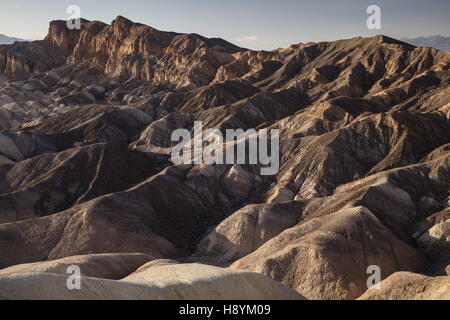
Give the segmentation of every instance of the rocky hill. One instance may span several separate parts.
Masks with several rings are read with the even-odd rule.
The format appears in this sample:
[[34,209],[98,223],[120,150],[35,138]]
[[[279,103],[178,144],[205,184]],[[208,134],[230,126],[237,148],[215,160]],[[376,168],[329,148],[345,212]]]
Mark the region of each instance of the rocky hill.
[[[64,21],[51,22],[48,36],[44,40],[0,45],[0,269],[0,298],[36,298],[42,292],[50,299],[60,296],[67,298],[152,298],[158,293],[172,299],[174,293],[166,288],[168,283],[179,285],[182,298],[230,298],[230,288],[244,282],[253,284],[238,298],[377,299],[450,298],[450,199],[450,53],[426,47],[417,47],[383,36],[316,43],[303,43],[272,51],[251,51],[219,39],[209,39],[196,34],[166,33],[119,16],[110,24],[83,20],[82,29],[69,31]],[[259,165],[175,165],[171,162],[172,132],[180,127],[193,131],[194,121],[202,121],[205,128],[230,129],[280,129],[280,171],[274,176],[261,175]],[[87,267],[84,281],[91,290],[71,293],[55,287],[62,276],[59,267],[67,258]],[[367,288],[368,266],[380,266],[382,291]],[[166,265],[160,271],[132,272],[148,263]],[[100,254],[106,255],[98,270],[86,263]],[[183,286],[198,283],[197,296]],[[147,281],[160,282],[160,288],[144,288]],[[114,260],[125,267],[111,270]],[[27,282],[43,291],[28,290]],[[189,280],[180,275],[191,272]]]

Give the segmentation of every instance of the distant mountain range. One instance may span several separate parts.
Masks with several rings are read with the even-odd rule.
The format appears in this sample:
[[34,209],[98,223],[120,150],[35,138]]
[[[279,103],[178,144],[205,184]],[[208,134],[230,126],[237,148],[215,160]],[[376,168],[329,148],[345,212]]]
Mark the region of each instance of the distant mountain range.
[[16,41],[26,41],[23,39],[11,37],[5,36],[7,35],[0,34],[0,45],[3,44],[12,44]]
[[[49,34],[42,40],[0,46],[0,81],[0,270],[0,295],[0,299],[301,299],[324,300],[377,299],[450,299],[450,207],[448,188],[450,181],[450,52],[415,46],[382,35],[316,43],[302,43],[270,51],[255,51],[239,47],[222,39],[184,33],[166,32],[119,16],[110,23],[83,20],[81,30],[68,30],[66,21],[50,21]],[[80,266],[82,290],[68,290],[66,284],[75,285],[66,273],[67,266]],[[381,280],[380,289],[367,289]]]
[[436,35],[438,36],[421,37],[410,39],[401,39],[401,40],[414,45],[417,46],[424,46],[431,47],[444,51],[450,51],[450,37],[446,37],[440,36]]

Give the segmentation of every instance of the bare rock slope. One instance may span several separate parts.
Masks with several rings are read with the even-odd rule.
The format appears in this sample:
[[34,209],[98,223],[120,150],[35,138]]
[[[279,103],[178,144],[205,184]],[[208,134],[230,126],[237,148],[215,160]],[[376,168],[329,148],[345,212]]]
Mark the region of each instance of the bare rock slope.
[[[164,299],[173,300],[184,299],[189,300],[230,299],[247,300],[303,300],[303,297],[290,288],[260,274],[242,271],[235,271],[199,264],[178,264],[172,261],[162,260],[154,260],[144,264],[143,261],[148,260],[142,255],[95,255],[91,256],[81,256],[59,260],[12,267],[0,273],[0,299],[79,299],[83,300],[94,299],[146,299],[159,300]],[[63,271],[68,263],[72,264],[77,263],[82,270],[87,270],[87,274],[80,277],[80,290],[67,290],[67,277]],[[124,272],[129,272],[122,279],[118,279],[117,275]],[[116,273],[108,274],[107,268],[114,268]],[[129,269],[134,265],[137,270]]]

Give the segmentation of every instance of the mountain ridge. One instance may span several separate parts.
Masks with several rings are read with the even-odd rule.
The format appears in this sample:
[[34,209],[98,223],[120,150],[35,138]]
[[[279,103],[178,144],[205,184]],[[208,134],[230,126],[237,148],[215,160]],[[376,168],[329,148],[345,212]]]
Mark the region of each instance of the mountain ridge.
[[414,38],[406,39],[408,38],[402,39],[402,40],[417,46],[422,46],[433,47],[439,50],[446,51],[450,51],[450,37],[446,37],[438,35],[433,35],[435,36],[419,37]]
[[1,34],[0,35],[0,45],[6,44],[12,44],[17,41],[29,41],[27,40],[26,40],[14,37],[9,37],[5,35]]

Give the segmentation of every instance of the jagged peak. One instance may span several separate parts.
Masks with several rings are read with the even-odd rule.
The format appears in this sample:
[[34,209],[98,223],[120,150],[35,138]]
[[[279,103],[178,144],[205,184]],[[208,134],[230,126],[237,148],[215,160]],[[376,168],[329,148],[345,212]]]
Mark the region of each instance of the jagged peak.
[[[63,27],[61,28],[67,27],[67,22],[70,20],[53,20],[49,22],[49,27]],[[81,19],[81,24],[83,25],[91,22],[92,21],[82,18]]]

